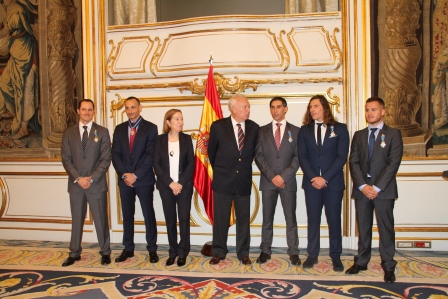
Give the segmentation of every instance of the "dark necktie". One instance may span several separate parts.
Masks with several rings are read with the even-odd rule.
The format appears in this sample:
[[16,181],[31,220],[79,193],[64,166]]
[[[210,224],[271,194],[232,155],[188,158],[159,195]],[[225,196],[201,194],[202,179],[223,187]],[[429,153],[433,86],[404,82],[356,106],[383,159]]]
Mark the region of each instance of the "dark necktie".
[[317,144],[319,152],[321,151],[322,145],[322,130],[321,132],[322,123],[317,123],[318,126],[317,131]]
[[368,173],[370,176],[370,163],[372,155],[375,142],[375,133],[377,129],[378,128],[370,128],[371,132],[369,137],[368,148]]
[[88,135],[87,128],[88,128],[87,126],[83,126],[84,130],[82,137],[82,146],[84,151],[86,149],[86,145],[88,140]]
[[244,144],[244,133],[241,127],[241,124],[237,124],[238,128],[238,148],[241,156],[242,153],[242,151]]
[[281,135],[280,128],[282,124],[280,123],[276,123],[277,128],[275,132],[275,143],[278,151],[280,148],[280,138],[281,140],[280,135]]

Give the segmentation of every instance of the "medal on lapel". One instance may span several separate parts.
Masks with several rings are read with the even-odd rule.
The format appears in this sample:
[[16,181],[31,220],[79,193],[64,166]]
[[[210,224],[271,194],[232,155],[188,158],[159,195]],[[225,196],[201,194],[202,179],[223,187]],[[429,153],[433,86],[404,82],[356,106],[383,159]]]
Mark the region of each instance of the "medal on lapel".
[[330,126],[331,133],[330,134],[330,138],[335,137],[336,137],[336,135],[334,131],[334,126]]
[[291,143],[293,140],[292,136],[291,131],[288,130],[288,137],[289,135],[288,141]]
[[385,140],[385,136],[383,133],[381,136],[381,143],[380,145],[383,149],[386,145]]
[[97,130],[95,130],[94,133],[94,141],[97,142],[99,141]]

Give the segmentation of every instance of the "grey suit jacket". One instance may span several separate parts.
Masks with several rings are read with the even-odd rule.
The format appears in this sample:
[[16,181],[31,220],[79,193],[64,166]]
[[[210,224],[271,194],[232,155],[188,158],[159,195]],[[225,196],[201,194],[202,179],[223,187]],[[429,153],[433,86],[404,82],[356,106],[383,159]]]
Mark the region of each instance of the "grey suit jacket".
[[272,183],[272,179],[277,175],[280,175],[285,182],[286,187],[285,188],[286,191],[297,191],[296,173],[299,167],[299,162],[297,148],[297,140],[300,128],[287,122],[285,128],[284,134],[282,138],[279,151],[277,149],[273,133],[272,122],[270,123],[261,127],[259,131],[258,141],[256,147],[256,152],[255,161],[262,174],[260,181],[260,190],[275,190],[278,188]]
[[68,192],[79,193],[85,190],[74,182],[78,177],[92,177],[93,183],[89,189],[84,191],[94,193],[107,191],[106,173],[110,165],[111,159],[111,143],[108,129],[93,122],[85,152],[83,151],[80,133],[78,124],[66,129],[63,135],[61,152],[63,165],[69,176],[68,183]]
[[[383,128],[379,132],[375,142],[371,160],[371,179],[367,183],[368,161],[368,136],[369,132],[368,128],[355,132],[352,142],[349,161],[351,174],[353,181],[353,187],[352,196],[356,199],[362,198],[363,194],[359,189],[360,186],[367,184],[374,185],[381,189],[378,198],[383,199],[393,199],[398,198],[396,175],[402,159],[403,151],[403,142],[400,130],[388,126],[384,124]],[[382,137],[385,140],[382,146]]]

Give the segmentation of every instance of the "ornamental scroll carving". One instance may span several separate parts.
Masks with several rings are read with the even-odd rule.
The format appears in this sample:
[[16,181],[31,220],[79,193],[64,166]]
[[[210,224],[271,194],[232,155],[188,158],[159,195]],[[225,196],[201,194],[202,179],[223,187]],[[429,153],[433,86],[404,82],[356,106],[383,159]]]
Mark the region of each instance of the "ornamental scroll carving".
[[52,131],[48,139],[51,143],[61,143],[62,133],[67,127],[75,124],[77,120],[76,109],[76,102],[74,98],[75,82],[75,73],[72,66],[72,61],[75,57],[76,45],[75,39],[73,35],[75,23],[76,9],[70,1],[56,0],[52,0],[48,2],[48,35],[47,39],[48,43],[49,65],[48,63],[49,85],[49,103]]
[[385,27],[386,63],[383,73],[382,80],[386,96],[385,100],[388,112],[385,117],[385,121],[390,125],[401,129],[403,136],[414,136],[424,133],[420,126],[416,121],[416,115],[421,105],[421,95],[418,89],[416,76],[416,72],[421,58],[421,49],[416,32],[419,27],[419,21],[421,13],[420,5],[417,0],[385,0],[386,13],[387,17]]

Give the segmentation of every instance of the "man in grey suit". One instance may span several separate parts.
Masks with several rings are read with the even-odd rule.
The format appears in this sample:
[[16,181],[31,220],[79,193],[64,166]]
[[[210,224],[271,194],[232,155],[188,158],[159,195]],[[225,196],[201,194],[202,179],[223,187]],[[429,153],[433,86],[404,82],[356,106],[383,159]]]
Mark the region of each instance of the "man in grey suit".
[[298,235],[296,215],[297,195],[297,188],[296,173],[299,167],[299,162],[297,150],[297,140],[299,128],[287,122],[285,116],[288,110],[287,103],[285,99],[281,97],[274,97],[270,102],[270,110],[273,121],[260,128],[258,138],[255,161],[262,174],[260,180],[260,189],[262,192],[263,215],[262,234],[262,240],[260,245],[261,253],[256,262],[261,264],[266,263],[271,257],[272,252],[271,248],[273,240],[273,226],[274,216],[279,194],[286,222],[286,232],[288,248],[287,252],[290,257],[291,264],[300,266],[301,262],[299,257],[298,240]]
[[355,198],[356,218],[359,230],[358,245],[358,254],[354,259],[354,265],[347,270],[345,274],[356,274],[366,269],[371,257],[371,247],[373,216],[375,212],[380,237],[379,248],[381,259],[381,265],[385,273],[384,278],[385,283],[393,283],[395,279],[394,271],[397,263],[394,259],[395,245],[394,217],[393,212],[395,200],[398,196],[396,177],[403,153],[403,143],[400,130],[388,126],[384,123],[383,118],[386,112],[384,102],[381,98],[373,97],[366,100],[365,111],[368,128],[355,132],[352,143],[349,161],[353,185],[352,197]]
[[110,239],[107,212],[107,190],[106,173],[110,165],[111,159],[111,146],[109,133],[108,129],[101,126],[93,122],[94,111],[94,102],[88,99],[85,99],[79,102],[77,112],[80,118],[78,124],[72,127],[66,129],[63,135],[61,153],[63,165],[69,176],[68,183],[68,190],[70,197],[70,205],[72,217],[72,224],[71,239],[69,247],[70,251],[69,256],[62,265],[63,267],[72,265],[76,261],[80,260],[82,249],[81,244],[83,228],[88,203],[93,216],[94,223],[100,248],[101,260],[101,265],[110,264],[111,260]]

